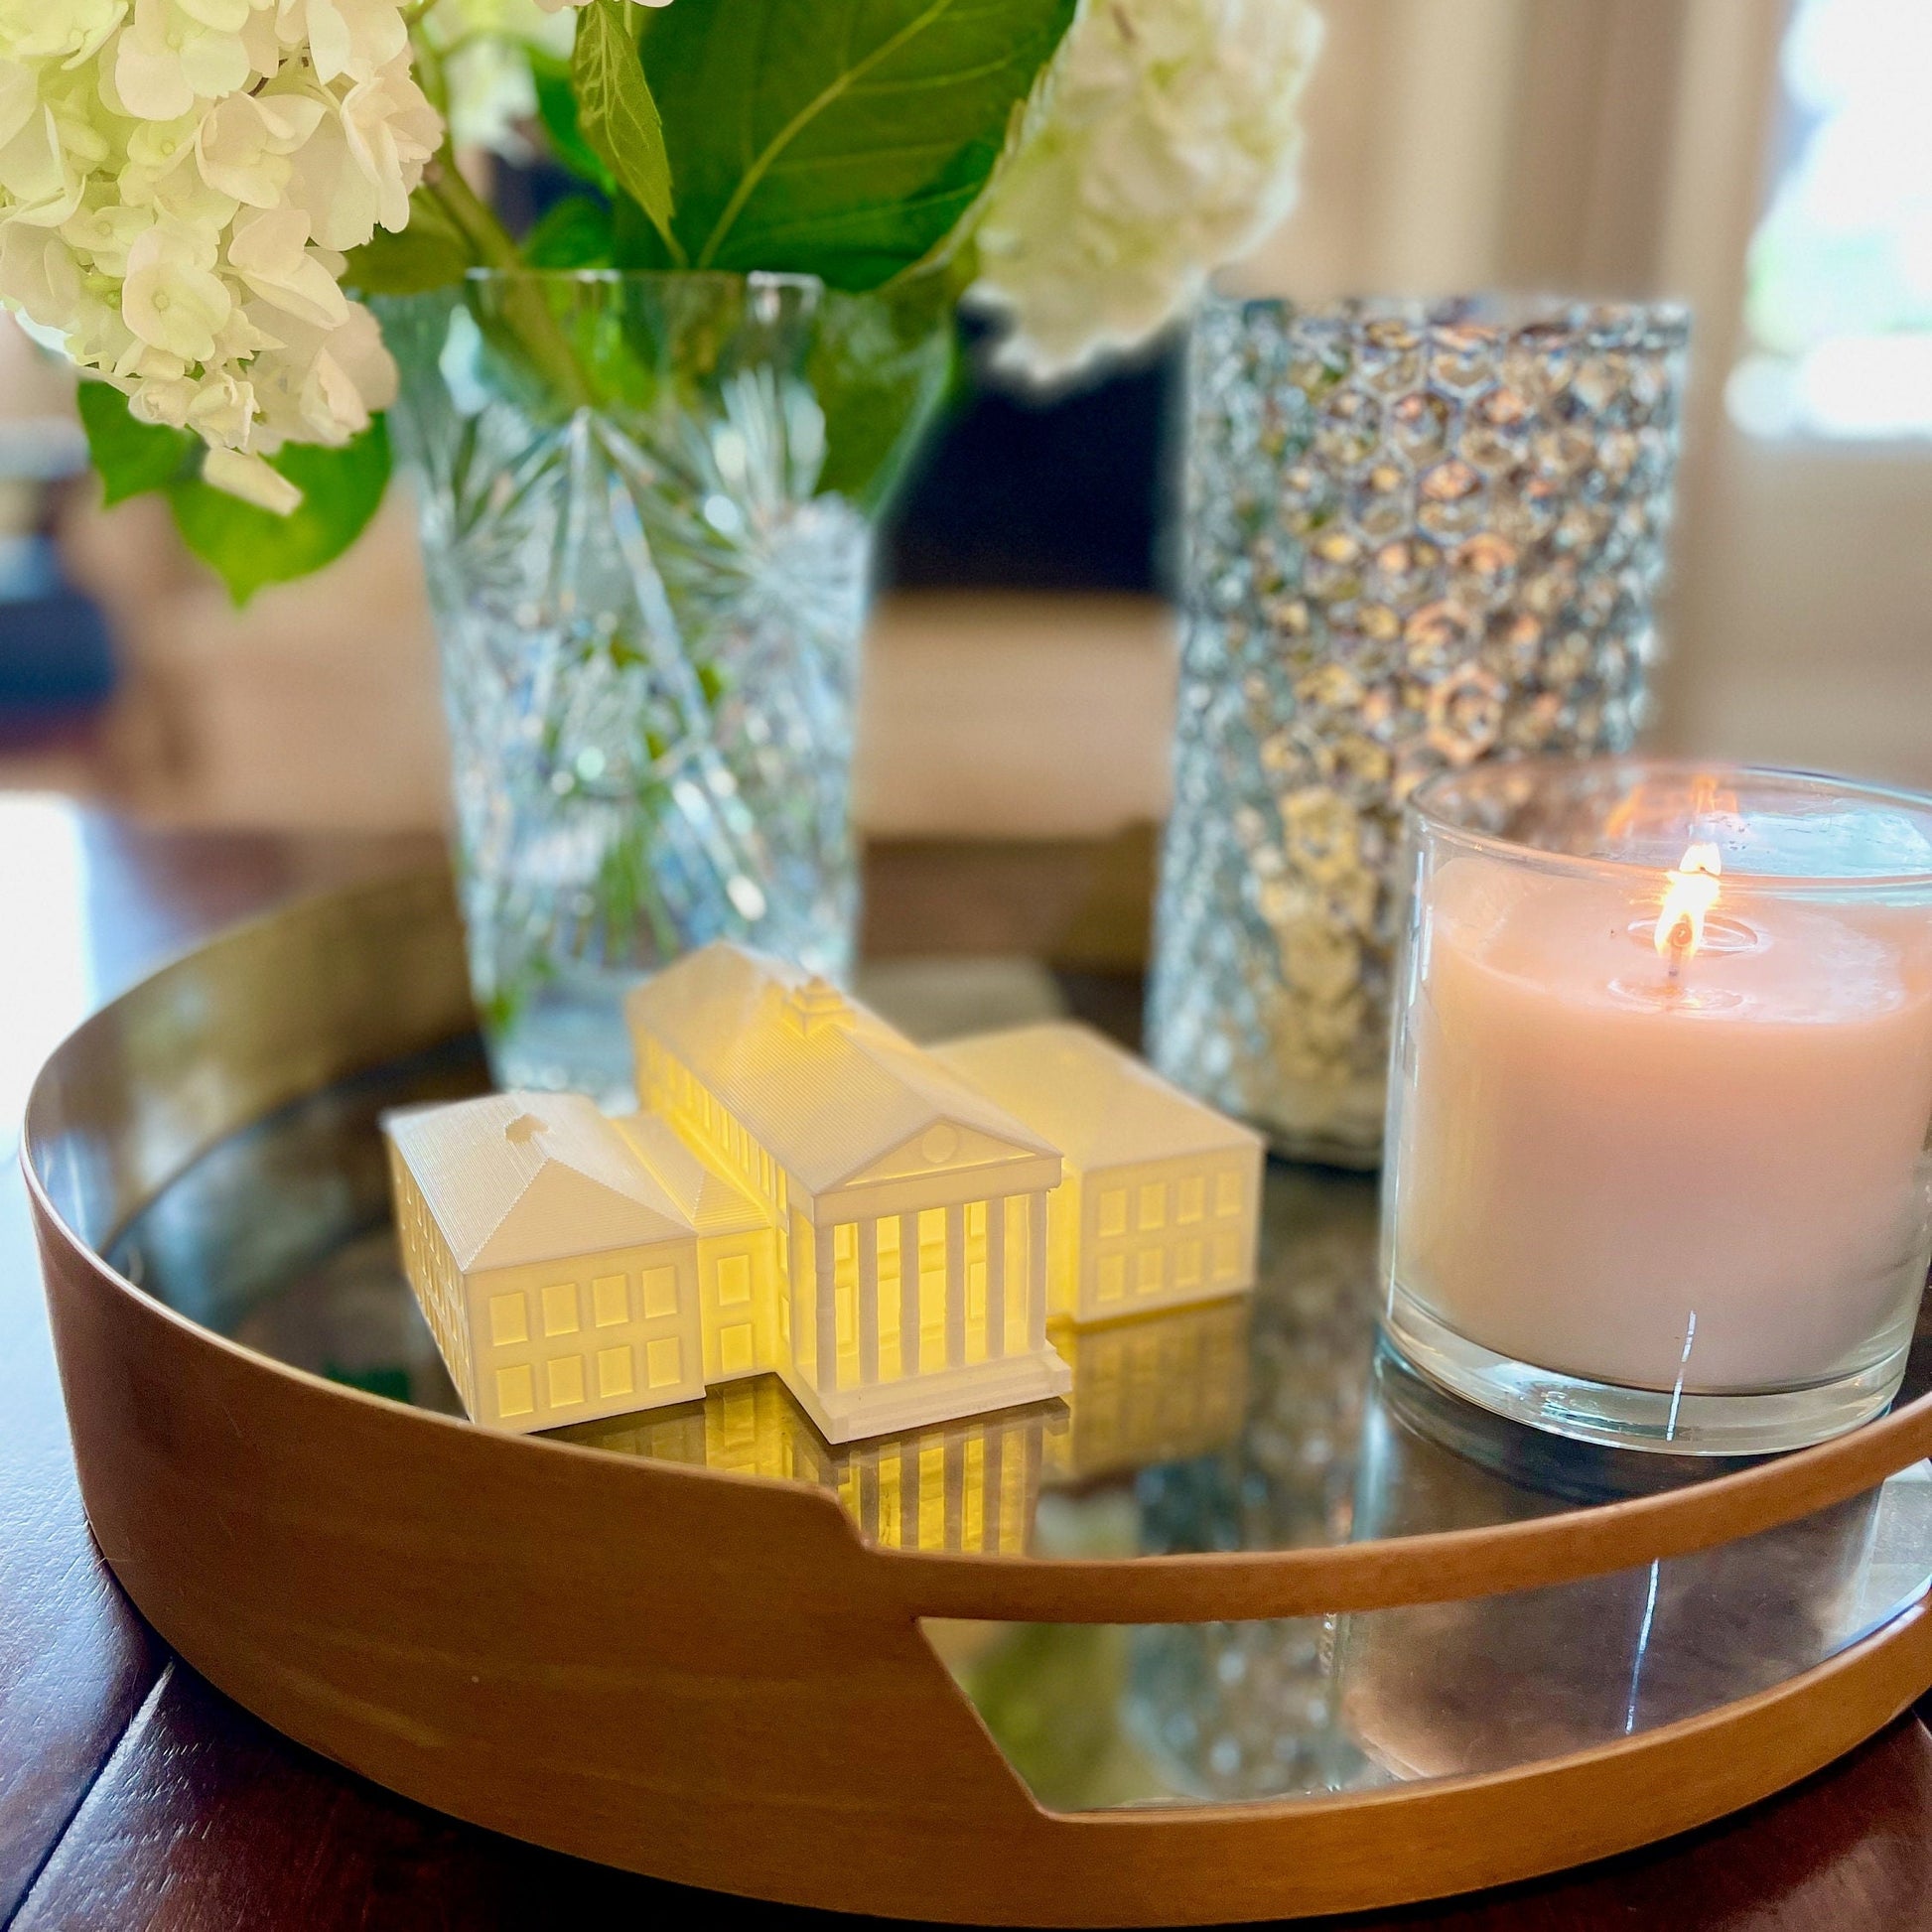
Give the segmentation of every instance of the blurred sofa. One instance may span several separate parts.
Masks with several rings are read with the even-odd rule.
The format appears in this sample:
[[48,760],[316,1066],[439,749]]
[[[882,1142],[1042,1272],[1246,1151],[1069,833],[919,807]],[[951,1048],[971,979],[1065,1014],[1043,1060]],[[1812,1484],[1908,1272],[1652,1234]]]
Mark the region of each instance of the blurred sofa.
[[[867,949],[876,956],[954,950],[1050,955],[1068,964],[1132,967],[1145,953],[1156,825],[1164,813],[1175,671],[1172,613],[1156,599],[1114,595],[919,591],[883,597],[868,635],[854,806],[868,849]],[[179,545],[164,505],[142,498],[102,511],[86,488],[62,531],[68,568],[106,609],[120,658],[121,684],[84,765],[66,759],[60,779],[144,822],[188,826],[390,832],[440,829],[445,819],[445,761],[434,647],[406,489],[399,487],[349,555],[308,581],[263,592],[242,612]]]
[[[164,506],[155,498],[73,510],[63,533],[69,569],[105,607],[119,646],[123,682],[103,739],[103,786],[117,802],[149,818],[197,824],[395,830],[438,827],[444,818],[445,770],[433,640],[406,490],[398,487],[350,555],[304,583],[266,590],[241,612],[178,544]],[[871,839],[1089,840],[1155,821],[1164,812],[1173,680],[1171,614],[1156,600],[1109,595],[923,591],[883,597],[868,635],[855,799],[861,826]]]

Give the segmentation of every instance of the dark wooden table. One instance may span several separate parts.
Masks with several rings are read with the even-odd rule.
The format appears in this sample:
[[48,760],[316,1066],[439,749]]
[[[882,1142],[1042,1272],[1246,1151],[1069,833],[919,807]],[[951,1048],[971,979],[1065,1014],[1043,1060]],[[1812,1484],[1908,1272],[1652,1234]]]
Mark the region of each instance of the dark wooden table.
[[[711,1910],[707,1897],[557,1857],[421,1810],[284,1739],[233,1706],[166,1652],[121,1595],[90,1540],[77,1499],[19,1177],[0,1178],[0,1923],[31,1932],[92,1928],[454,1928],[643,1923],[660,1911]],[[1892,1932],[1932,1925],[1932,1735],[1911,1716],[1808,1782],[1721,1825],[1655,1849],[1503,1892],[1327,1925],[1492,1932],[1596,1932],[1596,1928],[1750,1928],[1750,1932]],[[420,841],[142,835],[51,800],[0,800],[0,1106],[14,1122],[39,1057],[83,1012],[198,935],[293,893],[427,857]],[[771,1923],[818,1916],[756,1907]]]

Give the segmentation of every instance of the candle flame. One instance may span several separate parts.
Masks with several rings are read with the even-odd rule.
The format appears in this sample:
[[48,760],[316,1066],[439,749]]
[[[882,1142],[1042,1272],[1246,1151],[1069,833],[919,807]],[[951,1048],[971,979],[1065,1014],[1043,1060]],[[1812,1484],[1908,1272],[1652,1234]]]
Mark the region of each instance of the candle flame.
[[1655,929],[1656,950],[1676,962],[1696,954],[1703,941],[1706,915],[1719,897],[1722,862],[1718,844],[1694,841],[1687,849],[1679,867],[1666,872],[1667,888]]

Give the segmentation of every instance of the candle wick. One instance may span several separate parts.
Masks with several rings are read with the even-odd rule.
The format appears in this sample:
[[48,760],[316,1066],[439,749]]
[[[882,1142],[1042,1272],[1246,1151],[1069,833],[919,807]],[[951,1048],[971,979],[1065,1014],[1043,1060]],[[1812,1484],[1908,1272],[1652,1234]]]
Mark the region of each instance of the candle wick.
[[1679,980],[1683,962],[1689,951],[1694,935],[1693,923],[1688,914],[1683,914],[1673,925],[1669,934],[1668,977],[1673,984]]

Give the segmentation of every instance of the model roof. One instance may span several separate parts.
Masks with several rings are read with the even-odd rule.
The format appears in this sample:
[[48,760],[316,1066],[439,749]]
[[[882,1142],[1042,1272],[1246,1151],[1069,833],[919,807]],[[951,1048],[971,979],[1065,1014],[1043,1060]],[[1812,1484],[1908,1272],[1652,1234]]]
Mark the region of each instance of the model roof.
[[676,1202],[700,1235],[732,1233],[769,1225],[765,1210],[689,1149],[668,1122],[646,1111],[617,1118],[616,1124],[632,1150]]
[[694,1218],[634,1153],[621,1130],[584,1095],[513,1090],[457,1104],[389,1114],[382,1125],[420,1186],[431,1214],[465,1272],[660,1242],[692,1234]]
[[626,1009],[634,1031],[660,1039],[799,1183],[816,1194],[849,1182],[874,1164],[941,1122],[973,1130],[1028,1156],[1054,1156],[1059,1151],[962,1077],[827,983],[759,954],[720,942],[688,956],[630,992]]
[[1137,1057],[1082,1024],[1053,1022],[972,1036],[934,1048],[935,1057],[1061,1147],[1069,1163],[1085,1171],[1261,1145],[1261,1136],[1173,1086]]

